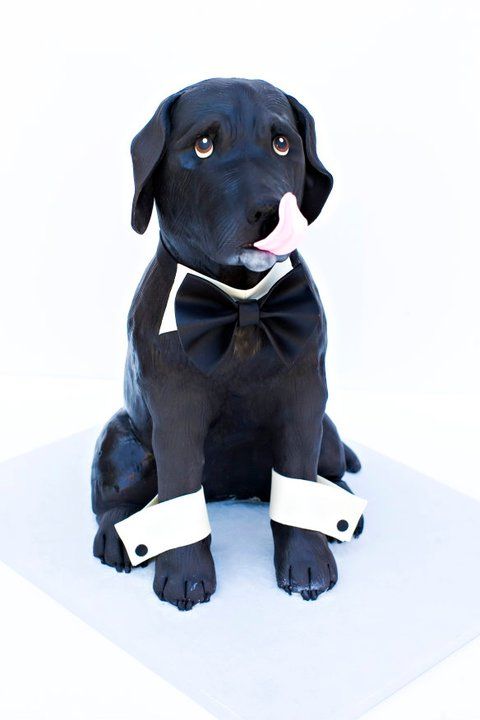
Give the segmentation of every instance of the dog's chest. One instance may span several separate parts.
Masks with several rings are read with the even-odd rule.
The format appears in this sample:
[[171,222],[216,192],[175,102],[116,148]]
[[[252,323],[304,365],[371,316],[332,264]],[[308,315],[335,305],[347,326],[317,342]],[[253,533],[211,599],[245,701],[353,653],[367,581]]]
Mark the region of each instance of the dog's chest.
[[[166,376],[180,375],[206,385],[219,392],[236,392],[240,395],[256,395],[274,382],[277,377],[289,371],[274,352],[264,332],[258,327],[236,328],[231,345],[218,367],[208,377],[200,372],[189,359],[182,347],[178,332],[171,332],[159,335],[154,340],[154,351],[147,353],[149,358],[147,365],[149,375],[157,381]],[[145,355],[143,347],[140,354]]]
[[250,326],[250,327],[237,328],[233,341],[233,355],[240,365],[253,359],[261,350],[265,340],[259,327]]

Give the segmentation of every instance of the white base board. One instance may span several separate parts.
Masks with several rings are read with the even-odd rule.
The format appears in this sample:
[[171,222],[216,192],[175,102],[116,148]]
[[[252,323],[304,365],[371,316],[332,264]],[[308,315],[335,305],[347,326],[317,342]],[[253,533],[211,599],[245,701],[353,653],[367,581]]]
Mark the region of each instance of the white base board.
[[[90,553],[96,525],[89,506],[89,467],[97,431],[87,431],[0,465],[0,558],[62,604],[221,719],[281,720],[313,714],[318,720],[352,720],[480,633],[480,504],[436,482],[367,449],[358,449],[365,469],[348,481],[368,502],[365,534],[357,541],[332,547],[339,567],[339,582],[332,591],[309,603],[276,589],[272,559],[273,550],[266,506],[252,503],[221,503],[209,505],[219,589],[210,602],[184,614],[157,599],[152,590],[153,566],[124,575],[100,564]],[[112,694],[126,690],[112,687]]]

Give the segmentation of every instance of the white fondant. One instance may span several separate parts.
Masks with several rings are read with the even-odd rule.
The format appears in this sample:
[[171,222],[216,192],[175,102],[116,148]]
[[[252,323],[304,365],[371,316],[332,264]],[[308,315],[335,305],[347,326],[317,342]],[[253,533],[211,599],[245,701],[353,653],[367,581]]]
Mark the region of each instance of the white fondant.
[[[135,566],[167,550],[191,544],[208,536],[211,531],[206,507],[203,486],[198,491],[167,501],[159,503],[156,495],[144,509],[117,523],[115,527],[126,549],[132,565]],[[136,554],[136,548],[143,545],[148,549],[143,555]]]
[[177,330],[174,305],[176,296],[179,288],[184,279],[187,274],[195,275],[207,281],[216,286],[235,300],[240,300],[259,299],[268,293],[275,283],[285,275],[292,270],[292,264],[289,257],[285,261],[276,263],[262,280],[252,288],[246,290],[235,288],[180,264],[177,265],[176,275],[171,289],[159,331],[160,334]]
[[[53,598],[51,619],[53,632],[58,632],[65,608],[86,630],[85,652],[96,653],[95,636],[100,631],[118,652],[131,654],[147,673],[158,673],[157,682],[170,683],[223,720],[297,720],[314,716],[316,720],[352,720],[480,633],[479,506],[474,499],[362,446],[363,475],[352,478],[370,500],[366,529],[358,544],[335,549],[340,578],[336,586],[312,604],[287,595],[276,587],[267,505],[228,501],[208,503],[219,587],[210,604],[199,606],[184,618],[152,594],[153,568],[141,569],[124,578],[92,558],[90,548],[96,528],[85,486],[98,429],[84,432],[9,460],[0,466],[0,556],[3,573],[14,571],[22,576],[22,604],[30,592],[35,603],[39,590]],[[77,718],[121,720],[186,719],[186,713],[161,712],[155,703],[150,711],[96,713],[89,704],[90,714],[72,713]],[[0,700],[0,714],[6,720],[39,718],[43,713],[5,713],[5,681]],[[444,712],[444,720],[480,720],[478,709],[467,712]],[[49,686],[45,704],[49,720],[67,720],[59,705],[58,719]],[[8,603],[16,598],[14,586],[5,584],[2,612],[6,625]],[[141,677],[124,677],[133,681],[128,693],[139,692]],[[443,716],[426,705],[423,720]],[[2,636],[2,657],[8,658],[8,637]],[[113,673],[109,667],[103,679],[113,684]],[[410,720],[422,720],[420,713],[411,713]],[[18,645],[12,637],[12,652],[18,653]],[[25,648],[33,639],[28,635],[22,643]],[[31,606],[34,620],[39,609]],[[191,719],[200,719],[193,708]]]
[[[342,541],[348,541],[352,539],[355,528],[367,504],[366,500],[352,494],[324,478],[317,476],[317,482],[308,481],[286,477],[272,469],[272,479],[270,505],[270,518],[280,523],[296,527],[318,531]],[[342,520],[348,522],[348,527],[342,532],[336,525]]]

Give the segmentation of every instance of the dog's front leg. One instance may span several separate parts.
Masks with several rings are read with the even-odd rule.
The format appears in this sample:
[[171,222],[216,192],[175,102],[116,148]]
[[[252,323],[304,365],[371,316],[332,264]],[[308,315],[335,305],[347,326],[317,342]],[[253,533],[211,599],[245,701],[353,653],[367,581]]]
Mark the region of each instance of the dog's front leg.
[[[282,406],[274,444],[274,467],[277,472],[287,477],[316,481],[318,464],[322,435],[322,422],[326,399],[326,392],[319,378],[307,378],[303,376],[297,381],[293,379],[282,393]],[[326,536],[323,533],[282,524],[271,520],[274,543],[274,561],[278,586],[290,594],[294,592],[300,593],[304,600],[314,600],[322,593],[330,589],[337,582],[337,570],[334,557],[329,548]]]
[[[166,501],[197,491],[201,487],[204,462],[204,444],[211,418],[212,402],[206,393],[185,383],[170,382],[154,389],[152,401],[153,430],[152,443],[157,468],[159,502]],[[160,599],[174,604],[181,610],[188,610],[198,603],[208,601],[216,589],[216,580],[214,564],[210,549],[211,535],[200,541],[164,552],[156,557],[154,590]]]

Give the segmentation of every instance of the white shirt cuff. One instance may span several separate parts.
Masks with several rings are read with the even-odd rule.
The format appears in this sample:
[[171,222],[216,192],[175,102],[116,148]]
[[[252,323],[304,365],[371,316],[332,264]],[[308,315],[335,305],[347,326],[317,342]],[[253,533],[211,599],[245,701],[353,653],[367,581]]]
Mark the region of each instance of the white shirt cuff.
[[317,475],[317,482],[308,481],[286,477],[272,469],[272,480],[270,506],[270,518],[280,523],[296,527],[318,531],[342,541],[347,541],[351,540],[359,520],[367,504],[367,501],[339,487],[334,483]]

